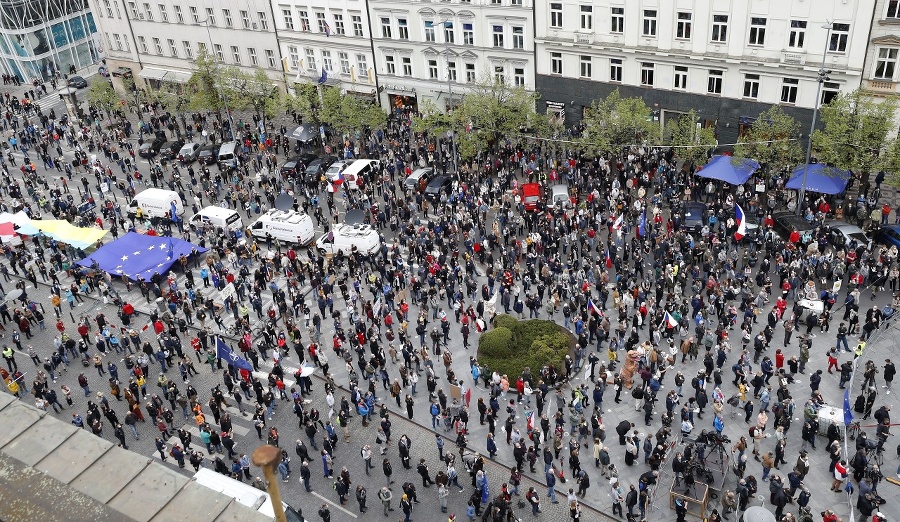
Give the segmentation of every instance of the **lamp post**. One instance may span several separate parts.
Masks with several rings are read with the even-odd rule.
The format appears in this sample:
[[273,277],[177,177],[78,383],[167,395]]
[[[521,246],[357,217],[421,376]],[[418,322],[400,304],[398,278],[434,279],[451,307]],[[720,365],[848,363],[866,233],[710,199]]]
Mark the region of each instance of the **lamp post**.
[[814,106],[814,110],[809,134],[804,166],[801,181],[796,211],[797,215],[801,215],[805,202],[807,175],[811,157],[812,141],[812,136],[816,125],[821,95],[824,82],[830,79],[828,75],[831,71],[825,69],[827,54],[830,44],[830,34],[833,27],[832,23],[822,24],[821,28],[827,28],[826,37],[826,43],[823,51],[821,64],[817,74],[817,91]]
[[[449,102],[448,103],[448,114],[454,109],[452,87],[450,63],[450,56],[448,32],[448,24],[451,24],[449,28],[453,29],[452,20],[445,19],[440,22],[444,30],[444,52],[447,70],[447,81]],[[451,128],[449,134],[450,134],[451,156],[454,176],[458,173],[458,169],[455,145],[455,130]]]
[[[198,24],[203,24],[206,28],[210,45],[209,51],[214,60],[219,64],[217,57],[215,57],[214,45],[211,37],[210,24],[210,18],[206,18],[198,21]],[[226,97],[220,94],[230,126],[229,130],[231,133],[233,140],[235,136],[235,132],[233,119],[229,109]]]

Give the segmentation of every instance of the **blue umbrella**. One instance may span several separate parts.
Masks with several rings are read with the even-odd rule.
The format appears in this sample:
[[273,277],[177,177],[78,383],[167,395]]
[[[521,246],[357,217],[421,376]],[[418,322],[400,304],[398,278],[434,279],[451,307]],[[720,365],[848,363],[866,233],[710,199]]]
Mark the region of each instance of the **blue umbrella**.
[[[820,163],[801,165],[793,170],[791,178],[785,186],[789,189],[798,190],[802,188],[810,192],[815,192],[825,194],[839,194],[844,192],[848,181],[850,177],[850,172],[839,169],[835,167]],[[805,188],[804,185],[804,168],[806,171]]]
[[715,156],[700,170],[696,172],[696,175],[703,178],[714,179],[726,182],[733,185],[740,185],[746,182],[749,178],[759,167],[759,163],[751,159],[731,157],[733,156],[719,155],[721,156]]

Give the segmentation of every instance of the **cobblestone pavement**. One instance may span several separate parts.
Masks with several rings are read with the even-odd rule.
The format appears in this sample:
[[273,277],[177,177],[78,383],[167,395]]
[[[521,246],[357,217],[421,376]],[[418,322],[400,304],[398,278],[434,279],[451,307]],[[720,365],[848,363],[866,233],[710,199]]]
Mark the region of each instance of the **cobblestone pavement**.
[[[282,444],[293,457],[291,482],[281,485],[287,502],[302,509],[308,519],[317,521],[316,510],[324,503],[330,506],[333,521],[383,520],[376,492],[385,481],[378,463],[367,477],[358,451],[363,443],[375,446],[375,422],[365,428],[356,416],[351,423],[351,443],[338,443],[334,466],[347,466],[355,487],[358,483],[367,487],[369,512],[362,514],[351,493],[348,505],[340,506],[330,480],[322,477],[320,461],[311,462],[313,493],[306,493],[298,482],[300,465],[292,448],[295,438],[309,442],[297,427],[289,402],[280,401],[270,422],[279,428]],[[395,439],[405,433],[412,439],[412,463],[425,458],[433,475],[440,468],[425,387],[421,381],[411,421],[379,385],[378,391],[393,418]],[[621,405],[614,403],[612,388],[604,395],[604,422],[611,453],[627,491],[648,468],[640,458],[637,465],[625,466],[623,449],[618,444],[614,428],[623,418],[632,421],[644,432],[643,413],[634,410],[634,401],[624,394]],[[797,405],[785,460],[793,464],[799,449],[799,433],[802,426],[802,404],[809,395],[808,373],[827,366],[826,350],[835,343],[834,328],[829,333],[814,332],[812,357],[806,373],[790,386]],[[830,482],[824,438],[820,437],[818,449],[811,452],[811,472],[806,482],[812,491],[811,507],[813,514],[831,508],[846,521],[850,514],[846,495],[824,491],[824,484]],[[398,485],[407,480],[417,485],[420,501],[411,518],[416,521],[446,519],[439,510],[435,488],[423,489],[414,465],[408,472],[400,466],[395,443],[387,451],[395,469],[394,509],[400,496]],[[73,406],[55,415],[64,419],[76,412],[84,414],[87,400],[78,385],[77,376],[82,370],[89,379],[92,400],[98,390],[108,394],[107,376],[99,376],[93,367],[85,368],[75,364],[62,373],[54,386],[66,385],[72,390]],[[543,514],[533,518],[528,507],[515,511],[521,519],[569,520],[565,493],[573,483],[556,485],[561,504],[547,502],[541,463],[533,474],[526,472],[521,492],[534,485],[542,495]],[[586,510],[583,521],[611,517],[609,486],[589,458],[581,458],[592,484],[583,502]],[[42,358],[50,355],[55,333],[47,286],[41,281],[36,289],[28,287],[28,294],[43,304],[48,312],[48,329],[37,331],[32,339],[23,340],[25,350],[32,345]],[[492,496],[497,493],[513,462],[512,450],[498,433],[498,456],[486,466]],[[252,438],[257,434],[248,417],[240,413],[232,401],[228,411],[232,416],[238,452],[250,453],[262,440]],[[894,325],[890,323],[870,340],[864,358],[879,361],[896,354]],[[117,317],[115,308],[92,295],[70,312],[64,303],[64,322],[74,336],[73,318],[102,312],[108,317]],[[663,467],[660,486],[647,519],[674,520],[665,492],[673,481],[669,465]],[[133,451],[159,459],[152,440],[159,432],[149,423],[138,423],[139,441],[126,432],[128,446]],[[468,361],[475,348],[465,349],[457,328],[451,328],[452,366],[457,375],[470,376]],[[458,465],[465,491],[458,493],[451,487],[448,512],[457,513],[457,520],[465,520],[465,506],[470,489],[463,467]],[[221,382],[219,373],[212,373],[208,365],[198,363],[199,374],[190,378],[204,400],[212,387]],[[127,292],[123,284],[115,283],[116,289],[139,310],[138,326],[144,322],[153,305],[142,298],[137,288]],[[824,373],[821,390],[828,404],[840,408],[843,392],[837,388],[838,374]],[[889,501],[882,509],[889,518],[900,517],[893,484],[883,482],[879,490]],[[735,440],[748,432],[742,413],[726,419],[724,433]],[[470,448],[484,452],[487,427],[478,425],[477,419],[469,424]],[[29,385],[37,369],[22,350],[15,355],[19,367],[25,370]],[[724,365],[723,392],[727,398],[735,392],[728,369],[737,357],[734,353]],[[201,446],[195,423],[176,410],[175,429],[183,424],[194,432],[194,447]],[[320,379],[315,379],[312,404],[322,412],[327,412]],[[881,292],[875,297],[864,291],[861,307],[888,304],[888,296]],[[704,366],[701,359],[675,364],[689,378]],[[347,383],[347,370],[340,364],[332,364],[331,370],[337,384]],[[898,463],[894,451],[886,451],[885,474],[892,476]],[[152,365],[148,385],[149,393],[161,393],[155,385],[158,367]],[[288,376],[298,366],[295,354],[289,353],[284,362]],[[768,355],[782,345],[783,329],[779,326]],[[751,505],[762,505],[774,510],[762,490]],[[488,398],[484,387],[473,386],[472,406],[479,397]],[[787,358],[799,354],[796,339],[784,349]],[[746,472],[761,476],[761,467],[751,459]],[[120,419],[124,417],[124,403],[110,401]],[[762,452],[774,450],[774,436],[762,442]],[[711,429],[711,415],[698,422],[696,429]],[[882,393],[877,404],[892,402],[894,396],[879,388]],[[328,321],[323,326],[322,339],[330,339],[333,331]],[[453,433],[446,433],[446,451],[454,451]],[[727,472],[725,488],[734,488],[736,476]],[[176,369],[166,373],[184,389]],[[658,414],[647,429],[654,433],[660,424]],[[439,386],[446,388],[445,373],[438,368]],[[524,411],[518,410],[518,427],[524,428]],[[102,436],[115,440],[108,424]],[[3,333],[2,343],[10,343],[10,330]],[[264,310],[268,308],[272,296],[265,292]],[[469,345],[477,346],[478,334],[473,332]],[[664,393],[672,386],[672,378],[666,378]],[[403,519],[398,508],[389,519]],[[140,333],[143,339],[152,340],[151,331]],[[785,478],[790,469],[773,470]],[[272,364],[261,361],[261,371],[270,368]],[[583,383],[581,371],[572,384]],[[786,511],[796,513],[796,505],[789,505]],[[562,323],[561,313],[550,318]],[[337,297],[336,310],[345,306]],[[72,281],[60,273],[63,284]],[[11,283],[3,282],[3,289],[9,291]],[[762,317],[753,334],[764,325]],[[414,305],[409,313],[414,316],[418,311]],[[121,375],[125,374],[124,364],[119,364]],[[290,377],[285,383],[289,389],[293,383]],[[339,389],[337,400],[347,392]],[[108,355],[121,363],[119,355]],[[713,499],[709,507],[719,507]],[[185,277],[178,272],[179,284]],[[234,322],[228,315],[226,325]],[[850,357],[843,354],[840,363]],[[393,379],[395,367],[389,367]],[[600,359],[606,360],[605,348]]]

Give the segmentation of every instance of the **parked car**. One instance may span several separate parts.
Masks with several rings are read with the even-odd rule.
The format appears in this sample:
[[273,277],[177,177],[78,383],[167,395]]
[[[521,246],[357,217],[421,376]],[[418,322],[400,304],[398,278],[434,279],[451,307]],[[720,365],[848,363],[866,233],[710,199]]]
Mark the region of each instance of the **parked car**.
[[349,164],[348,162],[340,161],[336,161],[330,165],[325,174],[328,181],[333,183],[338,179],[341,173]]
[[538,183],[524,183],[521,187],[522,200],[525,210],[531,212],[542,212],[544,207],[544,195],[542,186]]
[[183,139],[175,139],[177,140],[168,141],[162,146],[159,153],[161,158],[168,161],[174,160],[177,156],[180,150],[184,147],[185,143]]
[[707,224],[708,206],[702,202],[688,201],[683,204],[682,226],[691,233],[699,233],[703,227]]
[[892,224],[885,225],[882,225],[875,235],[875,240],[879,243],[889,246],[895,246],[900,250],[900,225]]
[[319,177],[326,172],[329,167],[337,158],[333,156],[328,155],[315,158],[307,164],[305,171],[306,176],[308,180],[313,180],[318,181]]
[[841,248],[853,241],[856,241],[856,246],[863,246],[869,249],[872,245],[872,241],[869,237],[860,227],[840,221],[835,221],[827,223],[830,239],[835,246]]
[[155,157],[160,151],[167,140],[165,132],[157,131],[154,139],[150,142],[144,142],[139,148],[138,155],[141,157],[148,158]]
[[452,185],[452,179],[448,176],[442,175],[436,177],[429,182],[425,189],[424,194],[429,201],[436,202],[440,201],[442,193],[449,195]]
[[187,164],[191,163],[197,159],[197,156],[200,149],[200,145],[194,142],[190,142],[185,144],[178,152],[177,159]]
[[119,67],[111,73],[113,77],[131,78],[133,75],[132,69],[127,67]]
[[88,82],[82,77],[77,75],[73,75],[68,78],[67,83],[69,87],[72,87],[80,89],[88,87]]
[[196,158],[199,163],[205,165],[210,165],[216,163],[216,159],[218,155],[219,149],[219,145],[206,145],[199,148],[197,152]]
[[303,168],[314,160],[316,156],[312,154],[305,154],[291,157],[280,167],[280,172],[283,177],[295,177],[299,172],[301,168]]
[[811,234],[815,226],[802,217],[798,216],[791,212],[785,211],[772,213],[772,217],[775,231],[780,234],[783,238],[788,239],[792,231],[795,230],[802,236],[806,234]]
[[420,168],[411,173],[404,181],[404,185],[408,190],[420,192],[425,188],[434,176],[434,169],[430,167],[426,167],[424,168]]

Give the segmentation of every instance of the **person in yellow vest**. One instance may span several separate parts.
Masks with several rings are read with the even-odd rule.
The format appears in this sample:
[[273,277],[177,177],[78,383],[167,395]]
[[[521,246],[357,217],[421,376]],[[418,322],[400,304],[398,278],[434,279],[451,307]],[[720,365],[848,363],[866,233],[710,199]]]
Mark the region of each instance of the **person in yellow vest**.
[[10,372],[14,372],[18,370],[17,364],[15,360],[15,352],[10,346],[4,345],[2,351],[2,355],[6,362]]

